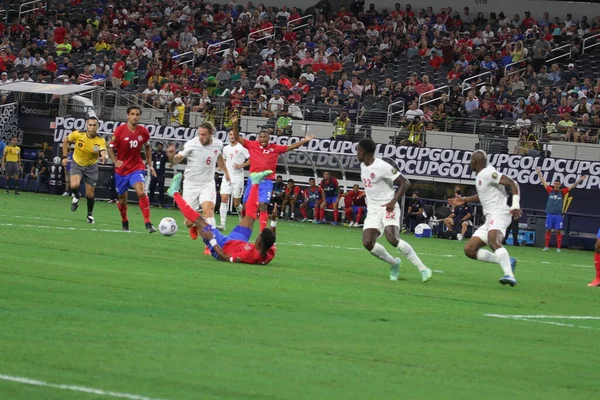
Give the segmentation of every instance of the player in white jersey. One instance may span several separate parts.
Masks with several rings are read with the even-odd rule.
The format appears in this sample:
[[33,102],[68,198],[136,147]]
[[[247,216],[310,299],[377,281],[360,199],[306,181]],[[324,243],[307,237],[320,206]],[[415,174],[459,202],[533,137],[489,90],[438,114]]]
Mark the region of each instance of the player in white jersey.
[[[400,239],[399,232],[401,214],[398,201],[405,193],[410,186],[410,182],[392,166],[384,161],[374,156],[376,145],[372,139],[363,139],[357,145],[357,157],[361,165],[361,178],[366,192],[367,214],[363,228],[363,245],[372,254],[390,265],[390,280],[398,281],[401,260],[390,255],[384,247],[377,243],[378,236],[385,234],[387,240],[413,263],[420,271],[423,283],[432,278],[432,271],[424,265],[413,249],[410,244]],[[394,185],[398,185],[398,190],[394,192]]]
[[[516,286],[517,282],[514,276],[514,271],[516,264],[516,260],[510,257],[507,251],[502,245],[504,233],[511,222],[512,217],[517,218],[521,217],[519,186],[514,180],[500,173],[492,166],[488,164],[486,152],[477,149],[471,156],[470,167],[476,174],[476,185],[477,195],[466,197],[456,197],[448,201],[453,205],[462,205],[470,203],[481,203],[486,220],[484,224],[476,230],[472,237],[465,245],[464,252],[470,258],[481,261],[499,264],[505,275],[498,281],[504,285]],[[507,204],[508,197],[505,187],[510,187],[513,195],[511,208]],[[494,252],[481,249],[488,244]]]
[[[175,154],[175,146],[170,146],[166,153],[170,161],[174,166],[187,157],[187,164],[184,172],[183,199],[195,210],[201,208],[204,219],[211,225],[216,227],[216,222],[214,216],[214,208],[216,200],[216,187],[214,177],[217,165],[224,172],[226,181],[230,181],[229,173],[221,153],[223,144],[220,140],[214,139],[215,126],[209,122],[205,122],[198,127],[198,137],[186,142],[182,150]],[[193,221],[185,219],[186,226],[190,228],[190,236],[195,240],[198,234]]]
[[222,183],[220,193],[221,197],[220,214],[220,226],[216,227],[220,230],[225,230],[226,226],[227,213],[229,208],[229,202],[230,196],[233,196],[233,204],[238,213],[240,221],[243,207],[241,201],[244,191],[244,167],[251,165],[248,157],[250,157],[248,150],[236,141],[234,134],[231,130],[228,135],[230,144],[223,148],[223,157],[230,172],[231,181]]

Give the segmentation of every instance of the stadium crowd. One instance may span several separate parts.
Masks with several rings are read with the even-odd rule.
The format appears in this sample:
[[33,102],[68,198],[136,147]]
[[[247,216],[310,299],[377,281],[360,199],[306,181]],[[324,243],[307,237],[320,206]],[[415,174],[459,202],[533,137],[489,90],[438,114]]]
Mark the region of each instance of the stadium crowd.
[[[289,134],[293,118],[334,122],[333,137],[346,138],[352,124],[382,125],[390,121],[405,128],[404,144],[424,145],[421,133],[432,130],[475,131],[470,120],[480,119],[521,136],[520,146],[514,151],[526,154],[539,148],[539,139],[592,143],[597,143],[600,126],[600,47],[583,52],[583,38],[600,32],[600,16],[574,21],[571,16],[550,16],[548,12],[533,16],[529,11],[509,18],[503,12],[473,15],[466,6],[463,10],[418,8],[397,3],[393,10],[380,10],[359,0],[333,11],[329,0],[324,0],[305,10],[248,3],[209,4],[202,1],[72,1],[68,3],[49,1],[46,9],[41,2],[19,20],[14,12],[8,12],[7,24],[0,23],[0,83],[20,80],[105,85],[133,94],[142,106],[169,109],[172,124],[184,125],[189,111],[202,112],[205,119],[227,128],[232,125],[228,117],[235,109],[245,114],[272,118],[276,134]],[[407,111],[388,117],[388,106],[401,100]],[[7,102],[10,93],[0,90],[0,103]]]

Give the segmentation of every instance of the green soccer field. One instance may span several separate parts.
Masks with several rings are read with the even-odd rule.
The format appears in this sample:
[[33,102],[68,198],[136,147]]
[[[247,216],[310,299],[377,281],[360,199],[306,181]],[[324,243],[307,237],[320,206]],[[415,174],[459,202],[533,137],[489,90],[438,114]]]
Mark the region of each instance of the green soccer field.
[[[202,254],[201,242],[190,241],[185,230],[170,238],[145,233],[139,207],[129,205],[131,233],[120,232],[120,219],[116,206],[98,202],[95,213],[96,225],[85,224],[85,202],[75,214],[69,211],[70,198],[25,193],[20,196],[0,194],[0,400],[129,398],[134,399],[396,399],[594,399],[599,393],[600,290],[585,286],[593,277],[593,253],[567,250],[560,254],[533,248],[508,248],[517,260],[517,288],[503,287],[496,281],[503,275],[499,266],[465,259],[461,242],[403,236],[435,272],[433,280],[423,285],[417,270],[404,259],[399,282],[388,281],[388,267],[361,248],[361,229],[283,222],[278,225],[278,254],[268,267],[221,263]],[[182,219],[178,212],[153,208],[151,217],[156,224],[167,215]],[[238,217],[231,217],[228,223],[231,229]]]

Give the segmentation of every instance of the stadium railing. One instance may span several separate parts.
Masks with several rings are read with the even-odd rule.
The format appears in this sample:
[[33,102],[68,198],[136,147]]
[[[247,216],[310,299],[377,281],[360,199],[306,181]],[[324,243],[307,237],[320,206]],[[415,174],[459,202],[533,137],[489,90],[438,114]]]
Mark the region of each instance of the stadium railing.
[[[20,4],[19,9],[18,20],[22,20],[24,14],[28,14],[29,13],[34,12],[40,8],[47,9],[47,0],[42,6],[38,7],[37,5],[38,3],[42,3],[42,1],[38,0],[32,0],[34,1],[30,1]],[[31,6],[30,8],[28,7]]]
[[[600,40],[598,40],[600,37],[600,33],[598,33],[591,36],[583,38],[582,43],[582,49],[581,54],[584,54],[586,50],[587,50],[593,47],[600,45]],[[587,43],[591,40],[594,40],[592,39],[596,39],[596,41],[588,45]]]

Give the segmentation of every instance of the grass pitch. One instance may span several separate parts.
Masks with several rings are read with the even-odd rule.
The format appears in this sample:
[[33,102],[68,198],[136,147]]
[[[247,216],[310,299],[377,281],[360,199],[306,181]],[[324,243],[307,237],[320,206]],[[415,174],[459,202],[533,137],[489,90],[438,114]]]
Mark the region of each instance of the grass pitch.
[[[185,230],[170,238],[145,233],[138,205],[129,206],[131,233],[120,232],[120,219],[116,206],[99,202],[95,209],[96,225],[85,224],[85,200],[76,213],[69,212],[69,198],[32,194],[0,194],[0,398],[10,400],[111,398],[103,395],[7,380],[5,376],[19,377],[163,399],[444,399],[596,399],[599,389],[600,289],[585,287],[593,277],[593,255],[589,252],[570,251],[542,253],[540,248],[509,248],[510,254],[518,259],[516,288],[503,287],[496,282],[503,274],[498,266],[465,259],[461,242],[403,236],[435,272],[432,281],[422,285],[417,270],[404,259],[399,282],[388,281],[388,267],[361,248],[361,229],[283,222],[278,225],[278,254],[268,267],[221,263],[202,254],[201,242],[190,241]],[[181,223],[180,212],[153,208],[152,219],[156,225],[164,216],[174,216]],[[229,217],[228,225],[231,230],[238,217]]]

